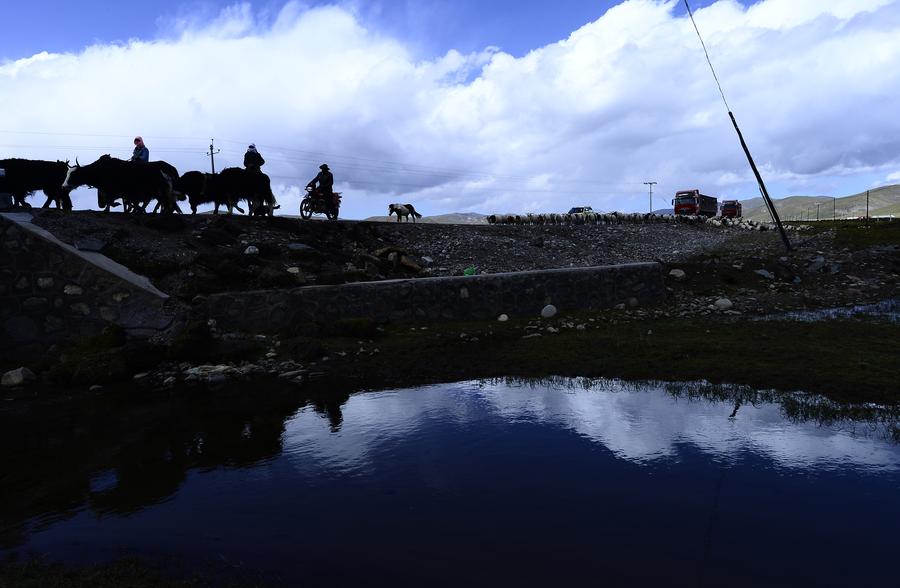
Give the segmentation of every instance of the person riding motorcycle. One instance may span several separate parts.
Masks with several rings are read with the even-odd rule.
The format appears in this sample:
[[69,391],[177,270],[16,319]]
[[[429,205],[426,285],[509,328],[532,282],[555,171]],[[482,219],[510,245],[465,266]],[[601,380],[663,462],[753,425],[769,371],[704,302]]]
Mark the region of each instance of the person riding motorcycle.
[[130,161],[149,163],[149,149],[145,146],[141,136],[137,136],[134,140],[134,147],[133,154]]
[[257,149],[255,145],[251,143],[248,147],[243,159],[244,167],[249,171],[261,172],[261,166],[265,164],[265,161]]
[[313,190],[315,195],[322,198],[326,198],[329,203],[333,200],[333,189],[334,179],[327,164],[321,164],[320,171],[315,178],[308,183],[306,187]]

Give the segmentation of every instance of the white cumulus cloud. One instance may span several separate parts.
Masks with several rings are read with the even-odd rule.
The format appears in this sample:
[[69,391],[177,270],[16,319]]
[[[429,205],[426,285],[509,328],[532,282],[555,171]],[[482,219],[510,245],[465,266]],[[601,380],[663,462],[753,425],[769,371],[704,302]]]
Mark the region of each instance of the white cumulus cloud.
[[[427,214],[467,210],[490,212],[563,209],[582,202],[600,209],[645,209],[644,180],[658,180],[661,208],[677,188],[694,187],[729,197],[753,197],[757,192],[689,20],[675,14],[675,1],[628,0],[561,40],[517,58],[490,47],[474,55],[451,51],[434,59],[417,55],[404,40],[382,34],[340,6],[310,9],[291,1],[272,17],[238,3],[207,22],[186,16],[170,21],[170,31],[161,38],[92,46],[74,54],[40,54],[0,65],[0,155],[87,161],[105,152],[128,156],[132,135],[143,134],[154,159],[166,159],[183,170],[208,168],[208,137],[217,138],[217,166],[239,165],[246,143],[257,142],[287,212],[296,212],[297,187],[312,178],[319,163],[329,162],[345,195],[345,212],[352,218],[384,213],[389,201],[412,201]],[[721,0],[695,13],[725,90],[757,160],[777,195],[796,190],[826,192],[856,176],[886,176],[900,167],[900,123],[894,101],[900,90],[900,10],[897,0],[763,0],[747,8],[732,0]],[[83,192],[76,203],[89,206],[92,196]]]

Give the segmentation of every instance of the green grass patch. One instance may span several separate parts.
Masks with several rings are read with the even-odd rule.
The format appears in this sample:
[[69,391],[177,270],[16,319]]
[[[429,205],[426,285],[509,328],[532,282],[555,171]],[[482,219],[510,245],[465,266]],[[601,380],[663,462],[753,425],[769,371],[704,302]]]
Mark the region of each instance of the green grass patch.
[[[564,330],[556,334],[540,331],[524,331],[525,323],[432,325],[427,332],[396,326],[377,345],[381,352],[375,356],[361,355],[346,368],[346,375],[356,374],[372,381],[372,385],[394,383],[411,384],[488,377],[542,377],[551,375],[618,378],[636,380],[687,381],[704,380],[714,383],[744,384],[755,388],[819,393],[837,401],[895,403],[900,399],[900,325],[851,321],[833,321],[818,323],[780,322],[724,322],[704,320],[672,319],[621,323],[594,323],[588,331]],[[353,353],[353,346],[338,338],[325,342],[329,350]],[[396,373],[397,357],[408,369],[401,378]],[[529,332],[540,332],[542,337],[522,338]],[[469,340],[459,337],[466,332]]]

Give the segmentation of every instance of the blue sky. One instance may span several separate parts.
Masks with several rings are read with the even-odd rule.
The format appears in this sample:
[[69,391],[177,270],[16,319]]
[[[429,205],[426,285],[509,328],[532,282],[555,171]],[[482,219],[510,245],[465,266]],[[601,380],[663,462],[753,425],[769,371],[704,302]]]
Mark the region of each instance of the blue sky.
[[[3,13],[0,64],[0,156],[90,161],[103,152],[127,157],[134,134],[144,135],[153,159],[166,159],[183,171],[209,168],[204,152],[211,136],[222,149],[216,168],[238,164],[249,141],[261,146],[279,198],[296,205],[299,189],[325,160],[334,170],[350,218],[384,214],[388,202],[412,202],[427,215],[470,210],[488,213],[547,211],[588,204],[599,210],[645,210],[648,204],[643,181],[658,180],[656,208],[664,207],[676,190],[695,187],[724,198],[753,198],[759,194],[682,5],[662,0],[420,0],[313,2],[182,2],[164,0],[129,3],[32,0]],[[892,98],[900,93],[900,0],[693,0],[693,6],[729,99],[773,195],[844,195],[900,180],[900,122]]]
[[[489,46],[496,46],[519,57],[531,50],[565,38],[575,29],[596,19],[618,2],[614,0],[418,0],[394,0],[370,1],[344,2],[367,23],[386,33],[412,43],[425,58],[454,48],[465,53],[477,51]],[[238,3],[224,0],[208,1],[157,0],[138,2],[110,2],[106,0],[77,0],[68,2],[33,0],[16,3],[15,9],[3,12],[3,33],[0,37],[0,61],[22,58],[41,52],[74,52],[96,43],[125,42],[133,38],[148,40],[169,34],[171,21],[183,17],[212,18],[223,8]],[[284,1],[254,0],[248,3],[257,11],[274,15],[284,5]],[[690,3],[695,9],[709,4],[712,0],[694,0]],[[312,6],[335,3],[314,1],[306,4]],[[678,6],[675,14],[682,14],[683,8]]]

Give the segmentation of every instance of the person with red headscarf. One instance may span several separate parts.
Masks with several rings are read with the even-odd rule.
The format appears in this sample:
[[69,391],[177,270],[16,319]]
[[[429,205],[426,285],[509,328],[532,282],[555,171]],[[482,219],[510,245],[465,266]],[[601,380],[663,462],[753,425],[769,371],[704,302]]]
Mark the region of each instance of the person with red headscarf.
[[149,162],[149,150],[144,143],[142,137],[138,136],[134,139],[134,149],[131,161],[147,163]]

